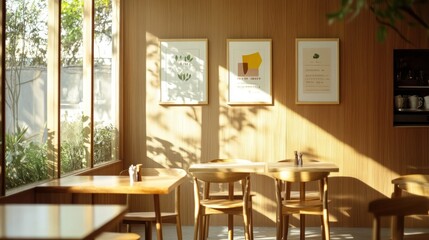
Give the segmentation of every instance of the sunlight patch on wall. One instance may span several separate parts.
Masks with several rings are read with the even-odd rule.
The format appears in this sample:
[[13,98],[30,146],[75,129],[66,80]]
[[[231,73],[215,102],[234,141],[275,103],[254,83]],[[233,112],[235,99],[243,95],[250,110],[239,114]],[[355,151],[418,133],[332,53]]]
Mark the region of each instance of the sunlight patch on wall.
[[219,119],[220,127],[219,131],[220,149],[220,154],[248,159],[253,161],[266,162],[277,161],[284,158],[286,143],[285,141],[286,137],[286,121],[279,116],[284,116],[285,109],[282,105],[277,106],[255,105],[231,106],[227,104],[228,90],[228,69],[219,65],[218,70],[220,81],[219,85],[220,113]]
[[146,34],[146,81],[146,117],[142,116],[142,119],[146,119],[146,133],[147,155],[149,161],[152,160],[151,164],[160,165],[167,167],[178,167],[187,169],[190,164],[194,162],[199,161],[201,149],[201,107],[181,106],[162,106],[159,104],[160,98],[159,82],[160,62],[160,53],[159,38],[148,32]]

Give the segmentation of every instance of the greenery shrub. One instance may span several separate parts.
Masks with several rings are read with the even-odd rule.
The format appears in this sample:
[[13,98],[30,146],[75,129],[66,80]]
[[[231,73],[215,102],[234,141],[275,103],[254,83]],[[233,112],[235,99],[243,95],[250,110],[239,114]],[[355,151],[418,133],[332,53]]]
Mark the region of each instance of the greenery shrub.
[[41,143],[32,140],[36,135],[28,137],[26,135],[28,128],[24,127],[17,127],[16,133],[6,133],[6,152],[5,156],[6,162],[6,190],[18,187],[30,183],[46,179],[50,177],[54,168],[53,164],[48,161],[47,154],[47,147],[46,143]]
[[114,143],[116,138],[117,133],[117,129],[111,124],[105,126],[101,125],[97,125],[94,131],[94,165],[113,160],[115,154],[116,148]]
[[[24,127],[18,127],[15,133],[6,133],[6,190],[43,180],[48,179],[53,176],[56,168],[55,164],[48,160],[47,142],[35,139],[38,135],[28,136],[28,128]],[[89,155],[89,144],[90,128],[88,116],[82,115],[79,119],[70,121],[67,119],[61,122],[61,174],[67,173],[87,167]],[[106,125],[98,124],[94,131],[94,164],[98,164],[110,161],[114,159],[116,148],[114,144],[118,131],[112,124]]]

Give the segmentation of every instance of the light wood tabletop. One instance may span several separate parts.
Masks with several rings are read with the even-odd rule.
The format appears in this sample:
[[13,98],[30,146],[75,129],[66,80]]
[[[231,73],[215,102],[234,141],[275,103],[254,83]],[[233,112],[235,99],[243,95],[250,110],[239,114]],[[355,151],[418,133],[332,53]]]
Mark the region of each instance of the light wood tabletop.
[[314,161],[304,161],[303,165],[302,166],[298,166],[292,161],[286,161],[284,162],[268,163],[267,166],[267,171],[268,173],[273,172],[307,172],[339,172],[339,167],[333,163],[328,162]]
[[328,162],[314,161],[304,161],[304,165],[300,166],[295,165],[293,161],[286,161],[284,162],[276,162],[272,163],[258,162],[235,162],[231,163],[227,162],[217,163],[212,163],[212,162],[192,164],[189,169],[189,172],[238,172],[259,173],[263,174],[265,173],[285,171],[292,172],[339,172],[339,167],[333,163]]
[[142,181],[130,183],[130,180],[129,176],[110,175],[108,176],[71,176],[53,180],[35,187],[36,193],[41,193],[46,192],[50,193],[54,192],[59,193],[100,193],[123,194],[168,194],[186,180],[187,173],[182,169],[148,168],[142,168]]
[[159,240],[163,239],[162,234],[161,213],[159,196],[163,194],[168,194],[173,190],[181,185],[187,178],[187,173],[185,170],[176,168],[142,168],[142,181],[130,182],[129,176],[120,176],[116,175],[110,176],[71,176],[50,181],[44,184],[38,185],[35,189],[36,193],[64,193],[111,194],[146,194],[153,195],[154,199],[154,209],[156,217],[156,221],[157,237]]
[[6,204],[0,206],[0,239],[67,239],[71,240],[76,239],[92,239],[104,231],[106,231],[120,222],[127,209],[126,205],[104,205],[60,204]]

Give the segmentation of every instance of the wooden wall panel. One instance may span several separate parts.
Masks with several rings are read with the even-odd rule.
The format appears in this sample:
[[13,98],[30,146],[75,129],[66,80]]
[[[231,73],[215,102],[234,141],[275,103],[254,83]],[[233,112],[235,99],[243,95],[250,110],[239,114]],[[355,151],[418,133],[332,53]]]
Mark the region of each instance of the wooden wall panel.
[[[391,32],[384,43],[377,42],[375,37],[377,26],[374,17],[366,10],[352,22],[329,25],[325,14],[336,10],[340,1],[280,0],[128,0],[123,2],[124,37],[123,42],[124,57],[123,100],[124,166],[141,161],[146,167],[177,167],[188,169],[190,164],[220,157],[248,158],[254,161],[271,162],[292,157],[294,150],[305,151],[305,158],[315,158],[336,163],[341,170],[330,178],[331,218],[332,226],[359,227],[368,227],[371,223],[366,204],[376,197],[389,196],[393,189],[390,180],[395,177],[429,165],[428,128],[394,128],[392,108],[393,79],[392,58],[394,48],[429,48],[427,36],[405,25],[399,27],[416,45],[410,45]],[[171,38],[207,38],[209,46],[209,104],[202,106],[159,106],[159,40]],[[273,84],[274,106],[227,106],[226,38],[272,38]],[[295,105],[295,38],[340,38],[340,105]],[[252,189],[257,193],[254,205],[256,226],[274,226],[274,182],[265,176],[253,175]],[[191,180],[183,186],[182,207],[184,225],[193,225],[193,197]],[[151,209],[151,198],[135,197],[132,201],[132,209]],[[161,202],[165,205],[171,205],[172,195]],[[318,224],[319,218],[309,219],[309,224]],[[224,224],[218,218],[213,224]]]

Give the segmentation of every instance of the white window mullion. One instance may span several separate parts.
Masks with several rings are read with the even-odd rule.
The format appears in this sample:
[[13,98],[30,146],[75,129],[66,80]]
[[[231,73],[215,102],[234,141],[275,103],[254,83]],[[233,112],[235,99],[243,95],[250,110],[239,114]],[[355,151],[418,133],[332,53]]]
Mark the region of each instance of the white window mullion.
[[93,32],[94,12],[94,0],[85,0],[84,3],[83,35],[83,46],[84,50],[83,57],[83,101],[85,105],[83,108],[85,115],[90,117],[90,127],[91,129],[89,138],[90,146],[87,146],[90,151],[90,155],[89,159],[90,163],[88,166],[93,167],[93,125],[94,127],[93,120],[93,80],[93,48],[94,36]]
[[47,67],[48,65],[47,74],[47,128],[51,141],[48,141],[48,160],[59,165],[55,168],[54,167],[55,175],[54,176],[60,177],[59,148],[59,138],[60,140],[59,131],[60,133],[59,124],[60,113],[59,100],[60,70],[60,11],[61,5],[60,0],[50,0],[48,3],[49,12],[48,25],[48,48]]

